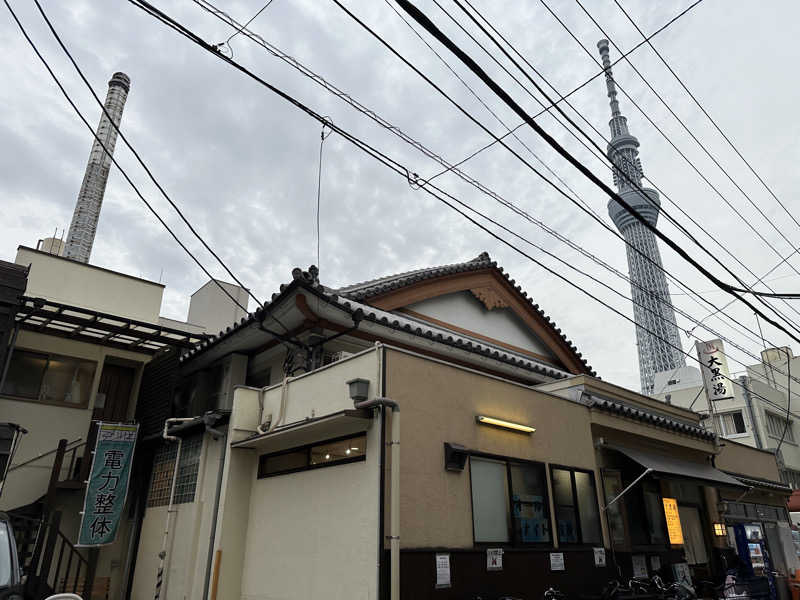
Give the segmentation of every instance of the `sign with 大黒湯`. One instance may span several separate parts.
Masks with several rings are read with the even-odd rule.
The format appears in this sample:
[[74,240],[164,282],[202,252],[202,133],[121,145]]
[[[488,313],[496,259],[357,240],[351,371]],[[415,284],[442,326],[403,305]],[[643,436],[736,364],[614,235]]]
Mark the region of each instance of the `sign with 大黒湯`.
[[678,508],[676,499],[672,498],[663,498],[664,511],[670,544],[679,545],[683,544],[684,540],[680,520]]
[[723,345],[721,340],[716,339],[706,342],[696,342],[696,347],[698,359],[701,365],[705,390],[709,400],[714,401],[729,399],[734,397],[733,389]]
[[134,450],[138,432],[138,425],[132,425],[112,423],[98,423],[97,439],[87,486],[78,538],[78,546],[96,546],[109,544],[114,541],[126,499]]

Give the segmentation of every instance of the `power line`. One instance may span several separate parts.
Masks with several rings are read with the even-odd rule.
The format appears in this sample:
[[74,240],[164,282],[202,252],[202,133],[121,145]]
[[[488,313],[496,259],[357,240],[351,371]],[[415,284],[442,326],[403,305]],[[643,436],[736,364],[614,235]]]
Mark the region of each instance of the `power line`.
[[[233,60],[225,56],[198,36],[161,11],[144,0],[127,0],[132,4],[140,8],[160,21],[246,75],[321,123],[325,123],[325,118],[291,96],[264,80]],[[496,239],[530,260],[545,270],[635,325],[633,320],[564,276],[518,248],[450,203],[448,199],[464,204],[440,188],[432,184],[425,187],[416,187],[441,202]],[[410,185],[415,182],[413,174],[408,168],[335,124],[328,124],[332,129],[361,150],[407,180]],[[699,363],[699,359],[690,355],[681,348],[677,349]],[[728,377],[727,379],[735,385],[742,385]]]
[[259,10],[243,25],[241,29],[233,33],[226,41],[216,46],[221,49],[222,46],[227,46],[230,51],[232,58],[233,56],[233,50],[230,45],[230,41],[240,33],[245,28],[249,25],[265,10],[269,7],[274,0],[268,0],[264,6]]
[[[502,197],[475,179],[451,165],[440,156],[430,150],[376,113],[353,98],[295,59],[268,42],[261,36],[245,28],[243,33],[275,57],[280,59],[381,126],[424,154],[448,169],[453,169],[454,173],[481,192],[540,228],[544,231],[592,260],[607,270],[629,282],[629,278],[517,206]],[[218,9],[206,0],[194,0],[201,8],[238,31],[242,26],[226,13]],[[673,276],[660,265],[653,263],[660,269],[681,289],[688,289],[691,299],[700,306],[699,301],[691,295],[691,290],[683,286],[679,280]],[[600,220],[602,226],[625,243],[629,243],[619,233]],[[723,312],[726,317],[737,325],[753,333],[748,327]],[[713,303],[695,294],[713,309],[717,308]],[[713,334],[725,339],[722,335],[710,329]],[[686,315],[691,322],[698,322],[693,317]],[[631,246],[632,250],[640,252],[635,246]],[[650,258],[643,254],[645,260]]]
[[[439,4],[438,0],[433,1],[445,15],[449,18],[471,39],[533,99],[541,105],[545,105],[534,95],[491,53],[467,30],[446,10]],[[696,226],[702,231],[728,255],[755,277],[757,277],[755,273],[750,269],[724,245],[684,210],[661,189],[656,185],[649,178],[645,177],[651,184],[685,216]],[[581,130],[563,112],[560,108],[556,107],[556,110],[560,112],[564,117],[586,137],[596,150],[594,150],[590,147],[564,124],[556,117],[556,121],[561,125],[587,149],[605,164],[605,158],[602,154],[602,150]],[[539,77],[557,94],[559,93],[557,89],[518,51],[514,47],[496,28],[481,15],[484,20],[491,29],[530,67],[534,70]],[[567,105],[602,139],[607,143],[609,142],[598,129],[589,121],[567,100]],[[697,244],[697,242],[690,233],[673,218],[661,207],[661,213],[681,231]],[[484,33],[508,56],[507,52],[502,48],[496,40],[492,39],[481,25],[477,23],[472,15],[462,7],[457,0],[456,3],[467,16],[483,29]],[[546,3],[542,0],[543,4],[548,10],[586,51],[589,52],[559,18],[549,7]],[[799,326],[784,314],[773,307],[760,300],[759,301],[785,319],[797,329]],[[516,62],[511,59],[520,70],[549,101],[549,96],[534,82]],[[740,282],[744,285],[739,278],[717,260],[716,262],[734,276]],[[784,303],[796,314],[800,315],[799,311],[784,301]],[[629,162],[627,158],[623,155],[616,155],[625,162]],[[472,9],[478,14],[480,14],[468,0],[466,0]],[[630,179],[623,170],[622,175],[630,181]],[[594,62],[601,66],[599,62],[592,56]],[[710,182],[706,180],[708,184],[714,186]],[[633,185],[638,188],[638,183]],[[599,155],[594,153],[599,151]],[[609,167],[613,170],[613,166]]]
[[[625,96],[633,105],[697,174],[731,209],[757,236],[781,258],[781,264],[794,254],[797,250],[785,257],[767,240],[759,232],[753,228],[752,224],[734,207],[722,193],[691,161],[675,144],[619,83],[615,81],[616,85]],[[752,276],[757,277],[755,273],[729,252],[725,246],[692,218],[659,188],[653,185],[664,196],[729,255],[746,269]],[[575,35],[563,21],[544,0],[539,0],[542,4],[573,39],[596,64],[600,64],[594,55]],[[587,124],[591,127],[606,141],[604,137],[591,123],[580,115]],[[789,265],[796,273],[800,274],[796,268],[790,264]],[[795,313],[800,314],[796,309],[788,305]],[[761,281],[759,279],[751,287],[756,285]],[[653,181],[645,177],[652,185]],[[518,55],[525,59],[515,50]]]
[[615,3],[636,29],[646,40],[652,50],[678,82],[684,90],[718,132],[744,163],[752,173],[784,210],[789,217],[800,227],[800,223],[794,215],[777,196],[770,187],[758,173],[751,164],[742,154],[709,113],[674,70],[655,46],[651,43],[651,36],[646,36],[641,29],[621,4],[618,0],[614,0]]
[[[166,192],[133,146],[107,111],[105,107],[62,39],[55,29],[52,23],[38,0],[33,0],[51,32],[97,103],[101,108],[111,124],[160,192],[180,217],[185,224],[194,235],[212,255],[239,286],[246,290],[248,294],[257,303],[259,307],[263,307],[263,303],[246,287],[198,232],[189,221],[181,210]],[[218,283],[219,288],[223,287]],[[247,312],[247,308],[242,308]],[[237,302],[240,308],[242,306]]]
[[[798,247],[794,244],[789,239],[752,199],[730,174],[676,113],[663,97],[649,82],[636,67],[629,58],[624,59],[661,103],[678,122],[687,133],[698,145],[727,178],[741,193],[756,210],[789,245],[793,251],[785,257],[775,248],[770,243],[765,241],[781,258],[783,262],[798,251]],[[575,0],[583,11],[601,32],[618,51],[620,50],[616,43],[609,37],[604,29],[586,8],[580,0]],[[747,220],[742,217],[751,229],[761,237],[760,232]],[[729,207],[739,214],[727,200],[725,200]],[[791,268],[800,274],[791,264],[787,262]]]
[[[695,0],[695,1],[656,30],[649,35],[645,36],[645,39],[634,46],[615,60],[610,63],[612,67],[616,65],[626,57],[630,55],[645,43],[649,43],[654,37],[665,30],[676,21],[702,2],[702,0]],[[547,106],[532,117],[535,119],[550,111],[555,105],[567,99],[593,81],[605,73],[605,68],[600,71],[574,88],[566,94],[559,94],[559,99],[553,104]],[[460,166],[487,149],[496,144],[498,140],[493,140],[488,143],[478,148],[455,165]],[[525,125],[524,121],[514,127],[511,131],[514,132]],[[502,139],[510,135],[510,131],[499,138]],[[437,177],[444,173],[439,173],[433,177]],[[557,94],[559,93],[553,88]]]
[[[183,249],[211,280],[216,281],[188,248],[183,243],[144,197],[125,171],[105,146],[90,124],[72,100],[44,57],[40,52],[28,34],[7,0],[3,1],[23,35],[65,98],[87,128],[91,131],[94,138],[107,154],[111,160],[145,205]],[[247,311],[224,287],[220,286],[222,290],[232,301],[246,312]]]
[[[629,214],[666,243],[685,260],[717,286],[726,290],[773,325],[800,343],[800,339],[790,332],[782,325],[762,313],[745,298],[738,294],[741,290],[723,282],[692,258],[685,250],[647,221],[618,194],[611,189],[582,163],[575,158],[533,120],[527,112],[523,109],[468,56],[445,35],[421,12],[407,0],[396,0],[399,5],[413,18],[444,45],[455,55],[499,97],[513,110],[528,123],[528,125],[554,149],[588,179],[624,208]],[[332,0],[338,5],[344,9],[338,0]],[[759,294],[749,290],[749,294]]]

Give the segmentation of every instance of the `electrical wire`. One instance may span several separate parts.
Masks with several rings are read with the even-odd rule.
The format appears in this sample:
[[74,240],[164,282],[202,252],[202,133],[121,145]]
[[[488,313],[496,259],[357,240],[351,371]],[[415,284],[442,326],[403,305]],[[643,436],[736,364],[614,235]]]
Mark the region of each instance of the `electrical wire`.
[[[263,303],[239,279],[197,231],[189,221],[181,210],[166,192],[147,165],[108,112],[104,104],[95,92],[92,86],[58,33],[38,0],[33,0],[52,34],[99,106],[117,133],[145,171],[153,183],[176,212],[184,223],[194,235],[241,288],[246,290],[248,294],[256,302],[259,307],[263,307]],[[247,313],[247,309],[236,301],[237,305]],[[216,284],[221,288],[221,284]]]
[[[246,75],[321,123],[325,123],[325,118],[302,103],[223,54],[192,32],[145,0],[127,0],[132,4],[140,8],[161,22]],[[418,188],[450,208],[491,236],[574,288],[635,325],[634,320],[603,301],[587,290],[518,248],[452,204],[449,200],[457,200],[451,195],[434,185]],[[405,166],[343,129],[331,123],[330,128],[358,148],[400,176],[406,179],[410,184],[414,182],[413,173]],[[679,348],[677,349],[699,363],[699,359]],[[732,379],[727,377],[735,385],[742,385]]]
[[[611,68],[622,61],[625,57],[630,55],[642,45],[646,42],[648,43],[657,35],[665,30],[683,16],[702,2],[702,0],[695,0],[695,1],[656,30],[649,35],[645,36],[645,39],[634,46],[615,60],[611,62]],[[605,73],[605,69],[603,69],[565,94],[559,94],[559,98],[556,103],[545,107],[533,117],[535,119],[548,112],[557,104],[567,99],[593,81]],[[478,148],[455,165],[460,166],[471,159],[497,143],[497,140],[493,140],[488,143]],[[524,121],[514,127],[511,131],[515,132],[526,124]],[[510,132],[500,136],[501,140],[510,135]]]
[[[437,0],[433,1],[445,15],[451,20],[502,69],[527,93],[537,102],[544,107],[544,104],[534,95],[491,53],[467,30],[446,10],[441,5]],[[757,277],[755,273],[749,268],[713,235],[709,232],[684,210],[661,189],[646,177],[645,177],[651,184],[685,216],[696,226],[702,231],[727,254],[754,276]],[[496,28],[481,15],[484,20],[491,29],[530,67],[534,70],[539,77],[557,94],[560,92],[520,53],[513,46]],[[589,146],[556,117],[556,121],[560,124],[588,150],[599,160],[604,161],[601,149],[583,131],[578,128],[594,147],[596,150]],[[597,135],[607,143],[609,142],[598,129],[590,122],[567,100],[566,104],[588,125],[594,130]],[[697,244],[695,239],[661,207],[660,212],[666,216],[674,225]],[[770,305],[768,305],[762,301],[763,304],[775,312],[793,325],[796,329],[800,327],[785,315]],[[520,70],[539,90],[548,100],[549,98],[541,89],[513,59],[511,59]],[[566,27],[557,15],[543,2],[544,5],[559,22],[566,28]],[[620,174],[631,182],[635,187],[639,187],[627,175],[623,169]],[[460,8],[477,24],[472,15],[468,12],[456,1]],[[496,40],[492,39],[487,32],[487,36],[508,56],[508,55]],[[628,158],[623,155],[618,154],[617,157],[629,164]],[[800,311],[799,311],[784,301],[791,310],[800,316]],[[556,108],[574,127],[574,123],[557,107]],[[468,0],[467,2],[476,13],[480,14]],[[602,67],[596,59],[592,57],[595,62]],[[737,276],[737,280],[744,284]],[[730,270],[726,268],[729,273],[733,274]],[[580,45],[580,40],[575,39]],[[583,45],[585,51],[589,52]]]
[[[781,259],[781,264],[788,261],[791,256],[799,251],[787,238],[787,241],[794,250],[785,257],[757,230],[747,218],[743,216],[724,195],[697,167],[677,146],[669,136],[655,122],[626,90],[615,80],[616,86],[634,106],[679,155],[714,192],[756,235],[760,239]],[[596,64],[600,65],[600,63],[591,51],[585,46],[546,2],[545,0],[539,0],[542,4],[554,18],[565,30],[572,38]],[[643,80],[650,85],[632,64],[628,58],[625,59]],[[800,272],[791,263],[787,263],[798,275]],[[604,30],[595,21],[595,25],[600,29],[601,33],[605,34]],[[590,124],[590,125],[605,141],[605,138]],[[608,40],[618,49],[617,45],[610,39]],[[586,9],[583,10],[593,19]],[[780,295],[776,295],[772,297],[783,297]],[[754,277],[756,275],[748,269]],[[666,104],[663,98],[659,98]],[[753,286],[760,282],[758,280]],[[713,236],[708,235],[714,240]]]
[[241,30],[245,28],[249,25],[267,8],[271,5],[274,0],[268,0],[264,6],[259,10],[243,25],[242,29],[235,32],[224,42],[217,45],[217,47],[221,49],[223,46],[227,46],[229,50],[232,58],[233,56],[233,50],[230,45],[230,41],[235,37],[241,33]]
[[789,375],[787,381],[788,389],[786,415],[786,420],[783,432],[779,442],[775,451],[776,456],[780,456],[780,450],[786,436],[790,424],[791,406],[791,357],[787,355],[787,368]]
[[326,134],[327,123],[323,123],[320,135],[320,139],[318,163],[318,176],[316,202],[316,219],[317,249],[317,262],[316,267],[320,270],[320,239],[321,235],[320,228],[320,211],[321,185],[323,162],[323,147],[325,140],[329,137],[332,132],[332,130]]
[[[285,62],[378,124],[427,156],[449,169],[454,167],[445,160],[356,100],[295,59],[268,42],[261,36],[245,28],[244,34],[271,54]],[[545,224],[458,169],[454,169],[454,173],[481,192],[535,225],[550,235],[574,249],[604,268],[633,285],[629,278],[623,274]],[[198,6],[238,31],[243,27],[231,17],[206,0],[194,0]],[[681,289],[686,289],[681,282],[657,263],[652,263],[660,269]],[[601,223],[608,231],[627,244],[625,239],[602,221]],[[722,313],[725,317],[754,334],[747,326],[726,314]],[[737,345],[721,334],[710,329],[711,333],[735,346]],[[686,293],[696,304],[701,305],[689,289]],[[699,298],[714,309],[714,304],[695,294]],[[745,337],[758,343],[758,341],[739,331]],[[696,323],[696,319],[687,314],[689,320]],[[634,246],[630,246],[633,250],[642,253]],[[647,255],[641,254],[646,259],[652,261]],[[643,289],[644,293],[651,293]]]

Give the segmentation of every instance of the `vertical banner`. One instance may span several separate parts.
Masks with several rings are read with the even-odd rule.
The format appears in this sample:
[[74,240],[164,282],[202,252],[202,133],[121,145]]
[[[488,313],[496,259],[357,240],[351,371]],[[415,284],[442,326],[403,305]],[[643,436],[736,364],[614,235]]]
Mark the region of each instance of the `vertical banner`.
[[97,440],[88,482],[79,532],[78,546],[96,546],[110,544],[114,541],[125,502],[129,483],[131,466],[138,432],[138,425],[131,425],[100,422],[98,426]]
[[698,359],[701,365],[705,390],[709,400],[714,401],[734,398],[734,393],[723,345],[721,340],[717,339],[706,342],[696,342],[696,348]]
[[663,498],[664,513],[667,526],[670,544],[676,545],[680,545],[684,543],[683,535],[677,503],[676,499],[670,498]]

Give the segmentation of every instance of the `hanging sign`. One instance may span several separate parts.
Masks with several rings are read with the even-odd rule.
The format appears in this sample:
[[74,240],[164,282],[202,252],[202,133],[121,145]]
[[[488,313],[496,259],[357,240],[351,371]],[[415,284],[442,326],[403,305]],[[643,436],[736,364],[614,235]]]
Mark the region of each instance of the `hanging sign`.
[[503,548],[488,548],[487,551],[487,571],[499,571],[503,569]]
[[77,546],[98,546],[113,543],[126,499],[134,450],[138,432],[138,425],[131,425],[111,423],[98,423],[98,433],[84,502]]
[[721,340],[717,339],[706,342],[695,342],[698,359],[701,364],[705,390],[709,400],[715,401],[733,398],[734,393],[723,345]]
[[676,499],[670,498],[663,498],[664,511],[670,544],[679,545],[684,543],[683,535],[680,520],[677,503]]

